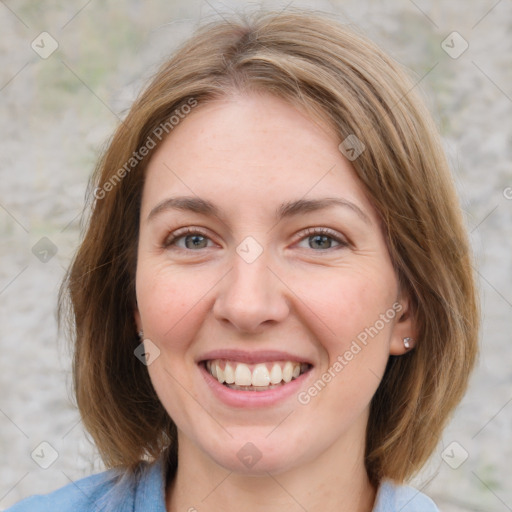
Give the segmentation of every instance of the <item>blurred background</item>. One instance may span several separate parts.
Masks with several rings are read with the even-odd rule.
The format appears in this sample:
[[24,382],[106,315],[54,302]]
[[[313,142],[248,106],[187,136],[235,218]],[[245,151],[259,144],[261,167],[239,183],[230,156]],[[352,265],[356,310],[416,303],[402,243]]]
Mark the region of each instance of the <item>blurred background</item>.
[[65,340],[58,336],[55,315],[57,290],[80,238],[80,220],[87,182],[101,149],[126,113],[137,92],[166,57],[200,24],[235,11],[239,13],[260,9],[313,8],[355,26],[410,69],[440,128],[453,171],[475,254],[483,312],[480,361],[468,391],[432,459],[412,484],[432,497],[444,512],[473,511],[500,512],[512,509],[510,474],[512,451],[512,127],[512,6],[511,0],[362,0],[291,2],[245,2],[202,0],[103,1],[99,0],[46,1],[8,0],[0,1],[0,317],[0,511],[29,494],[48,492],[103,468],[81,423],[71,394],[70,355]]

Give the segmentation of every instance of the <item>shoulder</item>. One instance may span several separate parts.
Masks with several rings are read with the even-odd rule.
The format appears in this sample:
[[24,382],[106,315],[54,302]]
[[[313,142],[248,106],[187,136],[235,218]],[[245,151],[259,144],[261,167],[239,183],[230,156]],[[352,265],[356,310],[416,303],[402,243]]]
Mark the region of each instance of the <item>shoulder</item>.
[[439,510],[433,501],[428,497],[412,487],[404,485],[398,485],[389,480],[385,480],[381,484],[378,491],[375,506],[372,512],[439,512]]
[[141,501],[150,506],[157,505],[149,510],[159,511],[160,500],[163,505],[163,477],[160,464],[143,465],[134,475],[122,470],[111,470],[79,480],[46,495],[35,495],[23,500],[7,510],[6,512],[88,512],[92,510],[96,512],[105,512],[114,510],[120,512],[139,510],[138,505]]
[[69,484],[47,495],[35,495],[23,500],[7,510],[7,512],[22,512],[29,511],[40,512],[54,510],[64,511],[73,510],[77,512],[88,509],[96,501],[103,495],[113,488],[118,478],[114,471],[106,471],[106,472],[90,476]]
[[6,512],[48,512],[57,510],[64,512],[70,511],[77,512],[92,510],[96,508],[103,509],[98,507],[107,495],[108,496],[122,478],[120,474],[114,470],[110,470],[102,473],[90,476],[69,484],[61,488],[46,495],[35,495],[23,500],[7,510]]

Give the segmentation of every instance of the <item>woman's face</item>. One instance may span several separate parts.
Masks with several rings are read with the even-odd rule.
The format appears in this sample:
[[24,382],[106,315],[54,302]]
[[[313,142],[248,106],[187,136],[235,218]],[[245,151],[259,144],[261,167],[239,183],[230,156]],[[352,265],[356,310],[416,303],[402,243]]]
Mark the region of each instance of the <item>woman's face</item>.
[[277,473],[317,459],[330,447],[343,453],[362,453],[370,401],[378,386],[390,354],[404,353],[402,338],[412,334],[405,300],[400,298],[397,280],[377,216],[333,134],[285,102],[270,95],[241,95],[199,106],[176,126],[149,163],[142,201],[136,282],[138,309],[135,314],[138,327],[144,330],[151,379],[159,398],[178,428],[180,448],[188,446],[209,462],[233,471],[258,474],[268,471]]

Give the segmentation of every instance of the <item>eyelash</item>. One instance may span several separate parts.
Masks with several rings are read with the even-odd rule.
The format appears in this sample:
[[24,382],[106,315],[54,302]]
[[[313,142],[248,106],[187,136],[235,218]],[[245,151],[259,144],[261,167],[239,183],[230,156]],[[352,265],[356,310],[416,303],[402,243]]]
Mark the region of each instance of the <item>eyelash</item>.
[[[298,241],[317,235],[327,236],[340,245],[327,249],[319,250],[314,252],[325,252],[349,246],[349,243],[345,240],[338,236],[336,232],[328,228],[307,228],[298,234]],[[167,249],[172,246],[175,245],[176,241],[188,235],[199,235],[204,237],[210,239],[207,233],[198,228],[192,228],[188,227],[186,228],[180,229],[173,233],[165,239],[162,245],[162,248]],[[175,247],[175,250],[191,252],[198,252],[191,249],[184,249],[180,247]]]

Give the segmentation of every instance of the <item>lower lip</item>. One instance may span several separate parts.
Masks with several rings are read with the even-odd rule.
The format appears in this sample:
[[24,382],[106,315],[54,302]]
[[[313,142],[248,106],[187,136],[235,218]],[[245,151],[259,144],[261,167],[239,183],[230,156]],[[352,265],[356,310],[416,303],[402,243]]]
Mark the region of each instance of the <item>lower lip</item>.
[[198,364],[199,368],[208,386],[213,392],[216,397],[224,403],[233,407],[250,408],[267,407],[279,403],[292,395],[296,395],[311,372],[311,369],[298,377],[281,386],[264,391],[248,391],[232,389],[222,384],[209,373],[203,364]]

